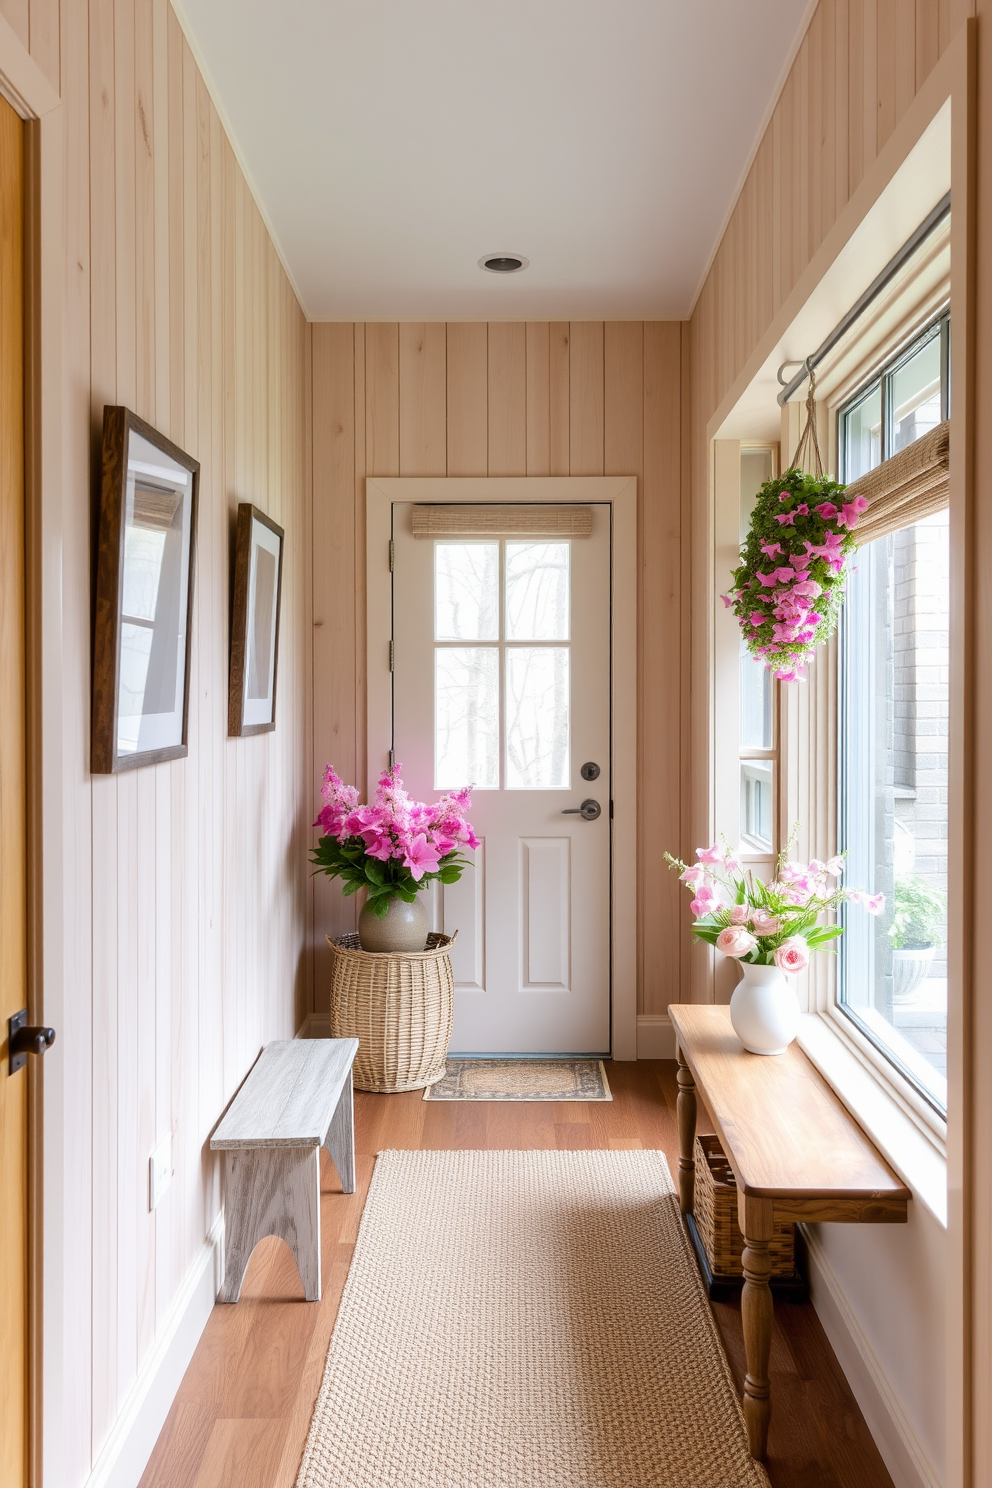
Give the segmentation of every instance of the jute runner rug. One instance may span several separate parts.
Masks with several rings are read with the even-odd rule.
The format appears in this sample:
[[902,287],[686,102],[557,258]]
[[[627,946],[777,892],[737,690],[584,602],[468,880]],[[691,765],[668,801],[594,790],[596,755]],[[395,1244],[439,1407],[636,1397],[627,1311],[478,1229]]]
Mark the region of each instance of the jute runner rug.
[[379,1155],[301,1466],[297,1488],[769,1488],[766,1474],[747,1454],[742,1411],[679,1217],[666,1159],[660,1152],[389,1152]]

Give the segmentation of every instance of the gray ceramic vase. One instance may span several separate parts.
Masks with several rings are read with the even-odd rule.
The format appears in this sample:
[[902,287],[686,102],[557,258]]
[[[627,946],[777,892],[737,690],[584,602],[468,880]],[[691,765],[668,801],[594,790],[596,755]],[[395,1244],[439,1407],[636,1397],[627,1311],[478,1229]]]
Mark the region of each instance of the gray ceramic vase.
[[368,952],[411,953],[425,951],[428,929],[426,909],[419,894],[413,904],[396,897],[391,898],[385,916],[377,919],[367,905],[359,912],[358,933],[362,949]]

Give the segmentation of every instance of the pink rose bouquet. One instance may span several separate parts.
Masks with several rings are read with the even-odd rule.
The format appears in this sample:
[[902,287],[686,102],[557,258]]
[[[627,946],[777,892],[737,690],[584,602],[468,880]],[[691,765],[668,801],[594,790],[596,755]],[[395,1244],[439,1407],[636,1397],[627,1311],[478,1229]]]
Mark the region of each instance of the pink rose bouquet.
[[365,887],[368,891],[368,906],[378,918],[384,917],[394,896],[413,903],[417,892],[436,880],[446,883],[456,882],[470,862],[458,851],[462,846],[474,850],[480,844],[465,814],[471,805],[471,787],[447,794],[431,805],[412,800],[401,784],[401,765],[394,766],[380,776],[372,803],[360,805],[356,788],[345,785],[330,764],[325,771],[321,791],[324,804],[315,823],[324,832],[309,858],[316,870],[344,880],[344,894],[349,897]]
[[776,965],[783,973],[796,974],[807,968],[811,954],[842,934],[842,926],[822,923],[822,915],[845,901],[861,904],[869,914],[880,914],[885,904],[884,895],[840,888],[838,881],[843,870],[843,857],[800,865],[787,859],[795,834],[778,858],[774,880],[764,883],[744,868],[725,843],[697,850],[697,862],[690,866],[666,853],[665,860],[679,871],[680,878],[692,892],[693,934],[731,958],[759,965]]

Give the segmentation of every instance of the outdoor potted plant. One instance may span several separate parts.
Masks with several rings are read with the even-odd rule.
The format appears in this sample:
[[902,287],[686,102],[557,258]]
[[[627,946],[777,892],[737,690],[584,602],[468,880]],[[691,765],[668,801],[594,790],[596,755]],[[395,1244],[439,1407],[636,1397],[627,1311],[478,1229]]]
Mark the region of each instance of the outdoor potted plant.
[[374,952],[424,951],[427,939],[427,914],[418,894],[436,880],[449,885],[457,881],[470,862],[458,851],[462,845],[474,850],[479,843],[465,814],[471,803],[471,787],[445,795],[431,805],[412,800],[403,787],[399,764],[381,774],[372,803],[359,804],[357,788],[345,785],[330,764],[325,771],[321,792],[324,803],[315,823],[324,830],[309,859],[317,871],[343,879],[345,897],[366,889],[368,898],[359,915],[358,930],[362,950]]
[[783,1054],[798,1032],[800,1012],[798,1000],[785,978],[807,969],[812,952],[825,947],[844,932],[840,925],[822,923],[823,914],[845,901],[861,903],[870,915],[882,912],[885,895],[840,888],[837,882],[843,870],[843,857],[801,864],[786,860],[795,836],[796,832],[779,855],[774,879],[766,884],[745,868],[725,843],[697,850],[697,863],[688,865],[666,853],[665,860],[679,870],[680,878],[692,891],[693,935],[740,962],[743,976],[730,1001],[732,1026],[746,1049],[758,1055]]
[[892,946],[892,999],[895,1006],[906,1006],[919,984],[928,976],[937,950],[942,943],[942,934],[946,911],[946,896],[917,874],[897,874],[894,885],[894,912],[889,934]]

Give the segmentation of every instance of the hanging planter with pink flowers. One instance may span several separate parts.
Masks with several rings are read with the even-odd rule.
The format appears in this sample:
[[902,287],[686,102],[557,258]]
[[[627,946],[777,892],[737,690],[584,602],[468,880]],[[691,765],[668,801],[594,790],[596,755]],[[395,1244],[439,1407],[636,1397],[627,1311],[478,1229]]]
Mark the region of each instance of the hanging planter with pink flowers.
[[[815,648],[825,643],[835,629],[842,599],[848,557],[857,547],[853,532],[868,504],[863,496],[845,502],[845,486],[823,475],[814,422],[814,383],[811,375],[806,422],[792,465],[784,475],[764,484],[758,492],[739,566],[734,570],[732,590],[721,598],[737,617],[748,650],[783,682],[801,681]],[[804,468],[808,459],[814,468],[810,474]]]

